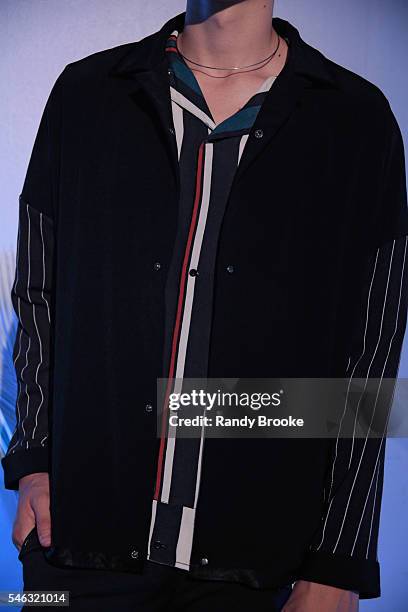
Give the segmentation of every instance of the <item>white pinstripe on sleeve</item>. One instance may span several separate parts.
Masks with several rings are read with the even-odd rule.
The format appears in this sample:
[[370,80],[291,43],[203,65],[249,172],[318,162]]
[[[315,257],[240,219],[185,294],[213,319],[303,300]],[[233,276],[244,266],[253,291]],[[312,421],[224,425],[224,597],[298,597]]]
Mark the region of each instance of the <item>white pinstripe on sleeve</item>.
[[[380,246],[368,263],[364,291],[364,308],[355,330],[353,346],[359,349],[350,358],[348,369],[349,383],[353,378],[365,381],[356,409],[355,422],[364,403],[367,384],[371,378],[375,380],[374,401],[369,403],[370,411],[369,431],[377,431],[380,425],[382,434],[377,437],[339,437],[335,440],[326,503],[326,510],[320,531],[311,546],[311,550],[365,559],[377,560],[377,545],[383,478],[386,428],[392,401],[390,396],[385,415],[383,408],[378,409],[384,378],[393,379],[397,378],[401,351],[407,321],[408,279],[407,236],[403,236]],[[373,385],[370,385],[370,398],[373,398]]]
[[48,422],[50,330],[51,319],[50,310],[52,275],[53,243],[53,223],[51,219],[28,204],[20,196],[19,205],[19,227],[15,278],[11,293],[12,303],[18,318],[17,332],[14,346],[13,357],[18,386],[16,406],[16,426],[7,451],[6,456],[46,445],[48,437]]

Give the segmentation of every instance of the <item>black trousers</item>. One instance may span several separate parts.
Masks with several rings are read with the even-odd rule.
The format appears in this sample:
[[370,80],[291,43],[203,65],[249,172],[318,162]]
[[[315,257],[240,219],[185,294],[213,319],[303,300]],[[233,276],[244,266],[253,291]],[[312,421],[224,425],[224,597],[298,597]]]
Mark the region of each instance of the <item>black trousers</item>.
[[[23,568],[24,591],[69,591],[70,601],[69,609],[79,612],[186,612],[225,612],[231,610],[235,612],[276,612],[281,610],[291,593],[291,585],[278,589],[253,589],[247,586],[231,582],[194,579],[184,570],[150,562],[146,562],[143,573],[137,574],[104,570],[72,568],[59,568],[49,563],[40,544],[35,530],[26,543],[19,555]],[[25,606],[21,609],[28,612],[32,607]],[[44,606],[36,606],[37,609],[50,609]]]

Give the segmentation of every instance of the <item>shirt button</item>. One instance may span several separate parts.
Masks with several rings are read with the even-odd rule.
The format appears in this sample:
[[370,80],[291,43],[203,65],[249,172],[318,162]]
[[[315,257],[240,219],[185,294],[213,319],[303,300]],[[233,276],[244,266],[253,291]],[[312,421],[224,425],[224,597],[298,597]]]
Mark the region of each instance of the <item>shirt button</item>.
[[234,271],[234,266],[232,265],[228,265],[226,269],[228,273],[232,274]]
[[262,138],[263,136],[263,130],[261,129],[256,129],[254,133],[254,136],[257,138]]
[[200,560],[200,564],[203,566],[208,565],[209,562],[207,558],[203,558]]
[[135,550],[132,550],[131,553],[131,557],[134,559],[138,559],[139,557],[139,552]]
[[158,262],[157,261],[154,265],[154,270],[158,271],[159,269],[160,271],[161,266],[162,265]]
[[199,274],[197,269],[191,269],[189,272],[190,276],[194,276],[192,277],[198,276],[198,274]]
[[154,407],[150,404],[146,404],[145,408],[146,412],[152,412],[153,408]]

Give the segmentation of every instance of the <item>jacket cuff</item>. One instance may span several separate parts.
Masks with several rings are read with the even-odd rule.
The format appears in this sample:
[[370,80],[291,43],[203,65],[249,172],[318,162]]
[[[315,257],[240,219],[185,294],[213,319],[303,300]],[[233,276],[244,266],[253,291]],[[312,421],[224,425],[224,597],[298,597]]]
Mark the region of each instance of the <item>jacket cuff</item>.
[[29,474],[39,472],[49,472],[49,447],[36,447],[26,450],[21,450],[4,456],[1,460],[4,472],[4,484],[6,489],[15,490],[19,490],[19,479]]
[[358,592],[360,599],[367,599],[380,597],[380,567],[378,561],[366,559],[359,559],[344,555],[340,555],[323,552],[310,552],[307,556],[299,571],[297,573],[297,579],[324,584],[346,590]]

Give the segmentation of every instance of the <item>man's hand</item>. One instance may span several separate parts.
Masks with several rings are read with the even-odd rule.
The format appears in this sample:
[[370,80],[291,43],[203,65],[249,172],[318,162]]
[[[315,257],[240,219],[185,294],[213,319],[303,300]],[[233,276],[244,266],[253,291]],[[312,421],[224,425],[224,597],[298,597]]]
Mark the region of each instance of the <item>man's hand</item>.
[[317,583],[300,580],[294,586],[292,593],[281,612],[316,612],[317,609],[320,612],[356,612],[359,608],[359,597],[356,593]]
[[51,523],[49,503],[49,473],[38,472],[25,476],[19,480],[19,498],[16,517],[13,525],[12,540],[19,551],[27,534],[36,526],[39,539],[42,546],[47,548],[51,543]]

